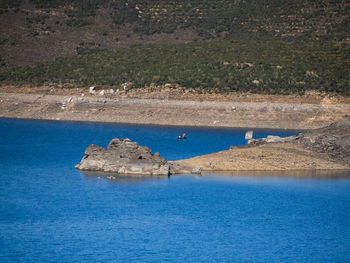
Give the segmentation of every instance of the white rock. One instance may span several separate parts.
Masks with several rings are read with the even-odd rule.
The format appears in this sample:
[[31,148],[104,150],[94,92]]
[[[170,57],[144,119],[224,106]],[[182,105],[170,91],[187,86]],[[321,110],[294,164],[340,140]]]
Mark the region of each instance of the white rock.
[[124,91],[128,91],[129,90],[133,87],[133,83],[131,82],[126,82],[122,84],[121,87]]
[[256,141],[253,139],[249,139],[247,142],[247,144],[251,144],[252,143]]
[[196,167],[192,169],[191,173],[194,174],[201,174],[202,172],[202,167]]
[[104,94],[105,96],[105,90],[101,90],[99,93],[99,95],[103,96]]
[[119,174],[125,174],[126,170],[127,169],[123,166],[124,167],[121,167],[118,171]]
[[93,86],[89,88],[89,93],[93,95],[94,94],[96,94],[96,88],[97,87]]
[[294,136],[284,137],[275,136],[269,135],[268,137],[267,135],[266,142],[288,142],[293,140],[294,138]]
[[114,92],[114,89],[110,89],[109,92],[111,94],[115,93]]
[[245,140],[249,140],[248,141],[252,139],[253,137],[253,131],[251,130],[249,131],[247,131],[245,135]]

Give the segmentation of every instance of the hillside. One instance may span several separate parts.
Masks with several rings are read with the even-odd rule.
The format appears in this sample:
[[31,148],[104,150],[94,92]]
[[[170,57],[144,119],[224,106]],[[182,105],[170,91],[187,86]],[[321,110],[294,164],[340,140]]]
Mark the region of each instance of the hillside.
[[303,92],[307,89],[315,89],[349,95],[349,79],[350,3],[346,1],[323,0],[309,1],[291,0],[283,1],[271,0],[267,1],[251,0],[188,1],[182,0],[173,1],[137,0],[120,1],[106,0],[0,0],[0,79],[1,83],[30,83],[34,85],[71,86],[104,85],[116,87],[127,81],[134,82],[134,88],[152,84],[161,85],[171,83],[203,91],[225,92],[230,91],[251,91],[261,93],[288,93]]

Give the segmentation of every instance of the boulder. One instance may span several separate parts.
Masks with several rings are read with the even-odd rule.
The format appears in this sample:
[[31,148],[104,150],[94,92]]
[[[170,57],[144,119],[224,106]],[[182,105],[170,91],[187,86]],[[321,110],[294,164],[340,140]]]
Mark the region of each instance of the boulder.
[[96,92],[97,88],[95,86],[91,86],[89,89],[89,93],[92,95],[96,94]]
[[294,139],[294,137],[292,136],[288,137],[284,137],[276,136],[269,135],[268,137],[267,135],[266,142],[271,143],[284,142],[288,142]]
[[201,175],[202,171],[202,167],[198,166],[200,167],[194,167],[191,172],[193,174]]
[[140,146],[137,142],[133,142],[128,139],[116,139],[111,140],[106,149],[102,147],[93,144],[87,147],[85,151],[85,155],[79,164],[74,167],[77,169],[83,171],[93,171],[108,172],[126,175],[164,176],[169,174],[170,168],[166,160],[157,153],[153,155],[152,150],[145,146]]
[[251,130],[249,131],[247,131],[245,135],[245,140],[251,140],[253,137],[253,131]]
[[296,136],[283,137],[277,136],[269,135],[265,138],[255,139],[249,139],[247,142],[248,145],[259,145],[269,143],[278,143],[287,142],[291,142],[295,140]]
[[124,91],[129,91],[132,87],[133,89],[133,84],[134,86],[133,82],[126,82],[122,84],[121,87]]

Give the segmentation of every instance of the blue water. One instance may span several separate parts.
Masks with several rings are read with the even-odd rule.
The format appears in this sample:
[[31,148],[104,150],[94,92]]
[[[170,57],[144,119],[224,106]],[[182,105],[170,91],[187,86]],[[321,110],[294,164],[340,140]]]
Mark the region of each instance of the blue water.
[[[103,124],[0,119],[0,262],[350,262],[350,182],[349,178],[323,179],[267,176],[217,175],[208,175],[197,177],[189,175],[175,176],[164,179],[148,179],[122,178],[113,182],[102,176],[84,175],[72,167],[80,161],[86,146],[92,143],[104,146],[114,137],[127,137],[151,148],[167,159],[174,160],[226,149],[231,145],[244,144],[244,130],[132,126]],[[295,133],[286,131],[255,131],[255,138],[273,134],[285,136]],[[189,139],[181,142],[175,138],[185,131]]]

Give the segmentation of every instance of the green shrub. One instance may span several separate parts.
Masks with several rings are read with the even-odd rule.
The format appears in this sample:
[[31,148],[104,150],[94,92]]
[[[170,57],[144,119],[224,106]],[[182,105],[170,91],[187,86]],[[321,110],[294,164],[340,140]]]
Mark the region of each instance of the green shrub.
[[71,27],[81,27],[89,25],[93,24],[92,23],[92,22],[85,19],[70,19],[66,21],[66,24]]
[[[239,1],[225,0],[209,1],[188,0],[166,1],[142,0],[115,1],[107,0],[30,0],[39,8],[65,7],[66,14],[72,18],[82,18],[90,16],[95,16],[98,9],[104,7],[109,9],[115,24],[120,25],[129,23],[134,24],[136,32],[142,34],[171,33],[178,29],[184,29],[189,28],[195,31],[202,39],[235,38],[241,34],[252,38],[271,37],[311,39],[344,40],[350,33],[349,7],[345,1],[336,1],[316,0],[312,1],[292,0],[279,1],[273,0],[263,1],[259,0]],[[7,8],[9,4],[18,5],[22,0],[0,0],[0,7]]]
[[94,45],[83,42],[77,48],[78,56],[59,60],[30,67],[16,68],[0,73],[1,79],[8,82],[25,81],[37,84],[54,83],[66,83],[77,86],[94,84],[116,86],[129,81],[133,82],[135,89],[155,82],[160,85],[170,82],[179,84],[186,88],[192,88],[202,92],[224,92],[235,91],[276,94],[302,93],[309,89],[350,95],[350,47],[336,46],[331,42],[326,42],[280,41],[268,38],[264,40],[241,39],[237,40],[218,40],[207,42],[196,42],[184,44],[173,44],[136,46],[110,51],[94,49]]
[[21,5],[22,1],[23,0],[0,0],[0,8],[6,9],[7,8],[17,8]]

